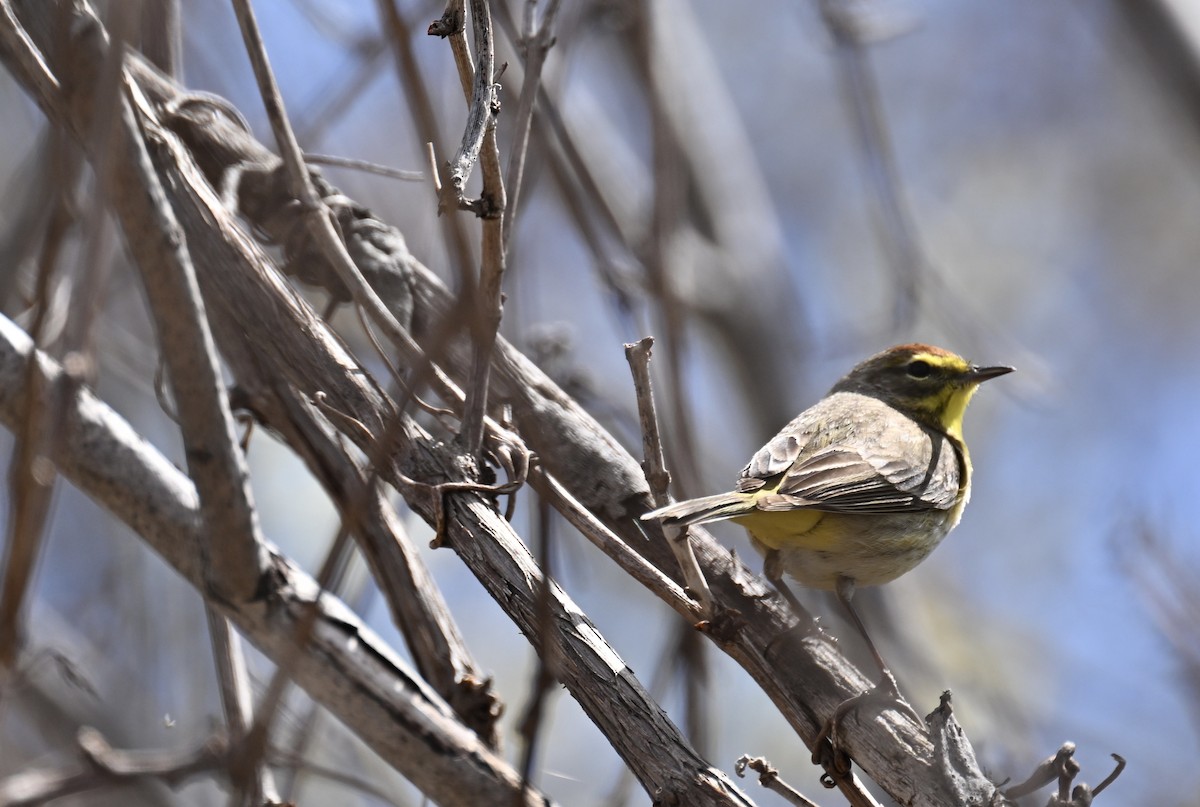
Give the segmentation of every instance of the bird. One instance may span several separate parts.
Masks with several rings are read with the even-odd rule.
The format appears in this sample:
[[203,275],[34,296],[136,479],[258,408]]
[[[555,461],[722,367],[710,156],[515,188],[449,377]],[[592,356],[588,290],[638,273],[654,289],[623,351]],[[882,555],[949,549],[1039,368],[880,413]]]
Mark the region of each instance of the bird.
[[852,601],[856,588],[886,584],[918,566],[958,523],[971,494],[972,466],[962,430],[965,409],[981,383],[1014,371],[1009,365],[979,366],[946,349],[914,342],[891,347],[857,364],[815,405],[800,413],[751,458],[731,491],[669,504],[643,515],[641,519],[679,527],[729,520],[744,526],[764,559],[764,573],[797,612],[801,607],[782,579],[785,573],[804,587],[835,592],[880,670],[876,686],[839,706],[821,734],[835,730],[837,721],[862,698],[883,691],[905,706],[892,673],[877,649]]

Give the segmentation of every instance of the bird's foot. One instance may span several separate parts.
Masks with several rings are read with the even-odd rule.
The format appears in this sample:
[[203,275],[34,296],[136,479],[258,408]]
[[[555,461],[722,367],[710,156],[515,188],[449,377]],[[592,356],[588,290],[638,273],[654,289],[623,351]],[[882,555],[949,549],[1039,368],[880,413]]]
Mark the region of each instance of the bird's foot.
[[884,669],[882,678],[874,687],[848,699],[839,704],[832,715],[827,719],[816,739],[812,757],[814,764],[820,765],[826,772],[821,781],[827,787],[834,787],[837,781],[850,775],[852,758],[844,747],[840,736],[841,726],[846,716],[870,702],[879,702],[881,711],[890,707],[911,716],[918,724],[923,724],[922,719],[900,693],[896,680],[889,670]]

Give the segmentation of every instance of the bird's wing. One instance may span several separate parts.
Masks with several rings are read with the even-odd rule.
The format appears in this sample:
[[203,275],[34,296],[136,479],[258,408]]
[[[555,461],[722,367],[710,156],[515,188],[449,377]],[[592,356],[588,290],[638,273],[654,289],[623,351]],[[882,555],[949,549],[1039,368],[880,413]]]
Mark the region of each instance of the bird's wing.
[[895,418],[895,412],[878,400],[859,396],[852,407],[830,402],[832,396],[798,417],[758,452],[744,470],[737,488],[743,492],[763,491],[757,498],[758,509],[768,511],[803,509],[866,514],[951,509],[957,502],[965,464],[953,439],[928,429],[907,418]]

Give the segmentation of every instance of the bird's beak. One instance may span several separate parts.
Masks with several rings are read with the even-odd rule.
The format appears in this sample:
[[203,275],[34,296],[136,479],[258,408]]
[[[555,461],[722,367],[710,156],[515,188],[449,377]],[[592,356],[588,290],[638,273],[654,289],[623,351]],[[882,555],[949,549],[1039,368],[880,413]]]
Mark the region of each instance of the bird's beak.
[[972,366],[966,375],[966,379],[970,382],[978,384],[984,381],[1004,375],[1013,372],[1015,368],[1008,366],[992,366],[986,367]]

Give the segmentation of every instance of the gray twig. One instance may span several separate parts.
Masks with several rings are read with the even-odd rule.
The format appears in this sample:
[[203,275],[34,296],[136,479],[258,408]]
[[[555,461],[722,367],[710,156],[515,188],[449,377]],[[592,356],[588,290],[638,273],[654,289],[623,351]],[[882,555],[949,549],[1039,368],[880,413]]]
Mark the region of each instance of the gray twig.
[[425,176],[422,172],[398,169],[364,160],[306,152],[305,159],[308,163],[321,164],[350,169],[398,180],[415,182],[424,181]]
[[227,745],[223,739],[214,737],[195,749],[178,751],[138,751],[113,749],[98,730],[86,727],[78,732],[75,742],[84,766],[67,769],[29,769],[0,780],[0,802],[7,807],[35,807],[68,796],[96,790],[139,779],[158,779],[173,786],[197,775],[211,772],[220,768],[227,758]]
[[[480,275],[470,330],[472,334],[472,370],[464,404],[460,438],[466,451],[473,456],[478,454],[483,440],[493,352],[503,312],[502,286],[506,265],[503,225],[506,197],[496,138],[496,117],[499,105],[494,77],[495,61],[491,16],[487,0],[470,0],[473,36],[477,57],[475,68],[463,57],[466,37],[459,31],[449,36],[462,83],[471,85],[468,119],[459,151],[448,168],[449,186],[443,187],[443,195],[453,193],[459,208],[470,208],[482,219],[482,234]],[[481,156],[482,194],[476,202],[464,204],[465,183],[471,167],[477,156]]]
[[[638,342],[625,345],[625,353],[633,375],[635,391],[642,430],[644,455],[643,468],[657,506],[663,506],[669,501],[667,490],[670,476],[665,467],[649,368],[653,337],[646,337]],[[697,599],[706,615],[711,617],[714,607],[713,596],[697,561],[689,538],[688,529],[664,525],[663,530],[677,559],[689,592]]]
[[844,0],[820,0],[819,5],[822,17],[834,43],[838,74],[845,102],[851,116],[863,166],[877,206],[877,220],[880,243],[898,285],[891,324],[897,329],[907,326],[915,316],[926,263],[914,219],[903,197],[902,186],[875,77],[856,17]]
[[[15,444],[9,475],[10,504],[8,518],[8,539],[5,549],[0,582],[0,669],[13,670],[25,637],[21,617],[50,511],[57,474],[48,458],[50,441],[58,438],[66,401],[74,388],[85,381],[77,374],[68,374],[57,388],[47,389],[41,385],[39,376],[31,370],[26,380],[29,395],[19,428],[15,430]],[[30,330],[35,344],[42,345],[46,337],[48,322],[55,318],[56,308],[51,290],[51,281],[65,237],[73,218],[66,197],[76,178],[79,161],[68,159],[65,137],[56,130],[49,139],[47,160],[61,185],[50,191],[52,207],[43,233],[34,291],[34,315]]]
[[[443,143],[440,127],[426,81],[413,48],[413,29],[400,11],[395,0],[377,0],[380,15],[387,32],[386,40],[394,55],[398,82],[405,96],[401,107],[407,111],[419,138],[432,152],[434,144]],[[471,252],[463,219],[457,216],[440,216],[440,221],[450,264],[456,271],[463,296],[469,300],[474,294],[475,277],[471,267]],[[438,192],[436,199],[441,203],[441,174],[436,159],[430,159],[430,176]]]
[[[240,637],[231,629],[228,619],[209,604],[205,609],[217,672],[217,678],[230,745],[242,749],[253,717],[252,696]],[[279,798],[271,771],[266,765],[234,766],[229,767],[232,775],[241,769],[247,776],[243,779],[230,775],[236,792],[235,798],[238,804],[254,804],[279,802]]]
[[564,518],[595,546],[618,564],[621,569],[683,616],[695,622],[706,618],[700,605],[688,595],[681,587],[646,560],[588,510],[555,478],[539,467],[530,470],[530,480]]
[[505,246],[509,242],[516,216],[522,188],[529,136],[543,69],[548,52],[554,43],[553,26],[560,4],[560,0],[549,0],[540,22],[535,22],[537,0],[526,0],[524,23],[519,49],[523,56],[525,69],[514,126],[513,142],[510,152],[506,186],[509,192],[508,205],[504,216],[503,233]]
[[785,782],[779,777],[778,772],[764,757],[753,757],[744,755],[737,760],[735,767],[735,771],[739,777],[744,777],[747,768],[759,774],[759,784],[783,797],[787,802],[795,807],[819,807],[816,803],[804,796]]
[[1074,757],[1076,747],[1073,742],[1065,742],[1057,752],[1040,763],[1026,781],[1003,790],[1003,798],[1015,799],[1030,795],[1045,786],[1057,782],[1057,790],[1047,803],[1047,807],[1091,807],[1094,798],[1111,785],[1119,776],[1126,766],[1126,760],[1118,754],[1111,754],[1117,764],[1112,772],[1094,789],[1085,783],[1072,786],[1082,769],[1080,764]]

